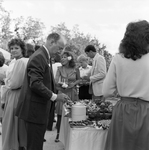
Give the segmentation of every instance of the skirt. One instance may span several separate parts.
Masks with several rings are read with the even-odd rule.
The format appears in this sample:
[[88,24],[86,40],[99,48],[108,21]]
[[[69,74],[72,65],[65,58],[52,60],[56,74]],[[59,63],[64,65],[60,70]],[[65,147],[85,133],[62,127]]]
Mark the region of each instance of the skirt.
[[5,103],[5,107],[3,115],[2,126],[2,150],[19,150],[19,147],[26,147],[27,143],[26,144],[27,140],[25,124],[24,120],[18,119],[19,118],[15,116],[16,110],[16,109],[18,102],[20,94],[20,89],[16,90],[7,90],[7,92],[5,94],[5,99],[6,97]]
[[108,132],[107,139],[106,143],[105,150],[149,150],[149,103],[148,101],[145,101],[138,98],[122,97],[120,101],[119,100],[115,106],[114,106],[111,124]]
[[88,99],[92,99],[92,94],[89,94],[89,85],[82,85],[81,87],[80,85],[79,92],[79,99],[81,100]]

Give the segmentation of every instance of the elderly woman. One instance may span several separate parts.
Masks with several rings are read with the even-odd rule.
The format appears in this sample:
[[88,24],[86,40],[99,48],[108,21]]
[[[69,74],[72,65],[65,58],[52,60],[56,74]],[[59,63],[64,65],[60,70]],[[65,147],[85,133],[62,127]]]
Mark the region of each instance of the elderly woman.
[[91,66],[89,65],[88,64],[88,58],[83,54],[79,56],[78,56],[77,60],[81,67],[79,68],[80,74],[80,78],[82,79],[80,83],[79,94],[79,99],[92,99],[92,95],[90,94],[89,93],[89,82],[83,79],[84,76],[89,76],[91,70]]
[[25,73],[26,65],[27,67],[28,58],[24,58],[26,50],[25,47],[25,43],[20,39],[13,39],[8,43],[8,47],[11,53],[16,60],[11,68],[6,74],[5,85],[6,92],[2,95],[2,98],[5,103],[3,119],[2,124],[2,150],[13,150],[24,149],[22,148],[26,146],[25,126],[23,120],[19,120],[15,115],[16,108],[18,101],[20,95],[21,87],[23,83]]
[[[78,100],[76,85],[79,83],[80,75],[79,71],[77,68],[76,70],[74,58],[71,52],[66,51],[65,50],[61,56],[61,62],[62,66],[58,67],[55,80],[57,85],[58,92],[61,93],[61,92],[67,94],[73,102],[74,101]],[[62,104],[64,103],[58,102],[57,101],[56,111],[58,119],[57,122],[57,136],[55,142],[56,142],[60,141],[57,139],[59,138],[60,126],[62,111]]]
[[112,119],[108,133],[106,145],[105,150],[149,150],[149,142],[148,144],[149,136],[149,23],[144,20],[143,21],[133,22],[129,23],[126,29],[125,35],[121,42],[119,49],[119,53],[115,55],[111,63],[105,80],[103,86],[103,93],[104,97],[113,96],[116,89],[121,97],[120,99],[114,107]]

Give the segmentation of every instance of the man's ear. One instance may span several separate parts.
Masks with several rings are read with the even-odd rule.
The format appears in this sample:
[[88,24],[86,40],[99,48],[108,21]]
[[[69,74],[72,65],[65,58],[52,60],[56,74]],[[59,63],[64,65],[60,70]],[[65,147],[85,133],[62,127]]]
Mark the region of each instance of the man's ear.
[[89,53],[93,54],[94,52],[93,51],[89,51]]
[[53,39],[51,39],[50,42],[51,45],[55,44],[55,40]]

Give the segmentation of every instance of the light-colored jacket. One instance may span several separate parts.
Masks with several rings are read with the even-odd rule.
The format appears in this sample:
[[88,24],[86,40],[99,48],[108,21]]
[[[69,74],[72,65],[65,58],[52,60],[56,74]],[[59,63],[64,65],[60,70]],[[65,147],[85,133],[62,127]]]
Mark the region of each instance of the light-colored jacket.
[[104,94],[102,92],[103,82],[106,76],[106,62],[104,57],[98,53],[96,53],[95,57],[93,59],[93,63],[91,71],[90,81],[92,84],[93,92],[95,96],[100,96]]

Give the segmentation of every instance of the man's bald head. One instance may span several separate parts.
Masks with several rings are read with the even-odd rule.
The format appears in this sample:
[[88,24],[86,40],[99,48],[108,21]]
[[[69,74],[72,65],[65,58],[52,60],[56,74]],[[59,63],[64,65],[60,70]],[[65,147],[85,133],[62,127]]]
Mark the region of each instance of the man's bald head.
[[59,40],[63,40],[61,41],[65,44],[64,45],[66,44],[66,39],[64,38],[65,37],[57,33],[54,32],[50,34],[47,36],[47,41],[52,40],[54,41],[52,42],[56,42],[55,43],[59,41]]
[[57,53],[61,53],[61,52],[63,49],[66,43],[66,39],[64,38],[65,37],[59,34],[54,32],[54,33],[49,34],[47,37],[46,44],[45,45],[51,54]]

